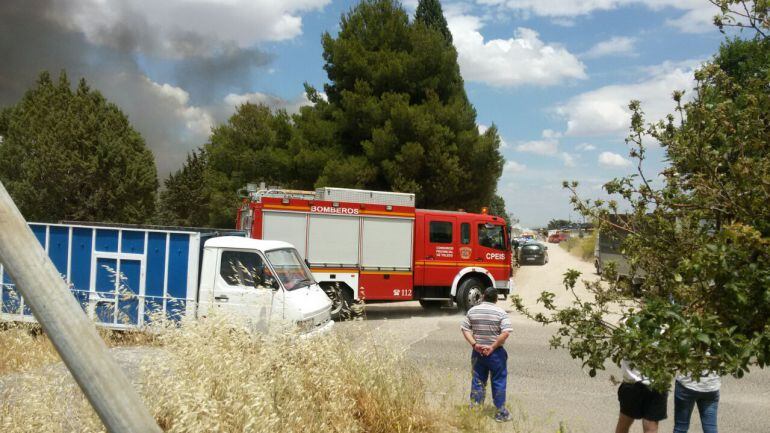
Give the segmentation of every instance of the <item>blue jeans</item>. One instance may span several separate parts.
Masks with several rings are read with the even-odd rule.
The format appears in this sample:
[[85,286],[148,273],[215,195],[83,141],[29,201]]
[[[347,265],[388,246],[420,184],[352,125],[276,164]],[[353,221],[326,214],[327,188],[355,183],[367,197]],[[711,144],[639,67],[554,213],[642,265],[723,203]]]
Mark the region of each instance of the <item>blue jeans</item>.
[[688,433],[691,415],[695,404],[697,403],[699,413],[702,427],[704,433],[717,433],[717,413],[719,398],[719,391],[707,392],[700,392],[689,389],[676,382],[674,395],[675,405],[674,409],[675,417],[674,433]]
[[499,412],[505,411],[507,372],[507,363],[508,355],[504,348],[500,347],[486,357],[482,356],[477,352],[473,350],[471,359],[472,367],[472,378],[470,398],[473,403],[480,404],[484,401],[486,384],[491,372],[491,386],[493,401]]

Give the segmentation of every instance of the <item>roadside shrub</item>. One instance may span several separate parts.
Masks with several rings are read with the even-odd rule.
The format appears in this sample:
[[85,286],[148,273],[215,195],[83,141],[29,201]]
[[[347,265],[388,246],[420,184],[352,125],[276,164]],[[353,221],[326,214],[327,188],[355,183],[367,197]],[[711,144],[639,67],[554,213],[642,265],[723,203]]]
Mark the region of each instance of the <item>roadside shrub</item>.
[[584,260],[591,260],[594,255],[594,251],[596,240],[596,233],[592,233],[581,238],[576,236],[574,236],[560,243],[560,246],[576,256]]

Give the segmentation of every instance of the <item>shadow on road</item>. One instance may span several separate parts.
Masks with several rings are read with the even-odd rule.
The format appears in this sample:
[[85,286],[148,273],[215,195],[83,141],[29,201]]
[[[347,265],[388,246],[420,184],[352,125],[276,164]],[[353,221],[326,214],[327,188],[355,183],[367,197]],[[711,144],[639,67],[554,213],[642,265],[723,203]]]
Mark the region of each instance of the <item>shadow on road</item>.
[[448,307],[435,310],[433,309],[426,309],[420,306],[417,302],[411,301],[411,302],[379,304],[367,304],[365,308],[365,320],[383,320],[406,319],[414,317],[441,317],[458,316],[462,313],[456,306]]

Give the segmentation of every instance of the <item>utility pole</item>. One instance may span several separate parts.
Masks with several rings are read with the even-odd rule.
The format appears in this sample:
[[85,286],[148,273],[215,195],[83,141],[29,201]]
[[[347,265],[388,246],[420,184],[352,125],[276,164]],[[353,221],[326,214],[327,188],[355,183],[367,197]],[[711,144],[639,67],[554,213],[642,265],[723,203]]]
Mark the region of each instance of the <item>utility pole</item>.
[[160,429],[131,383],[109,353],[107,347],[86,315],[42,247],[37,240],[1,182],[0,183],[0,260],[45,332],[107,429],[110,433],[161,433]]

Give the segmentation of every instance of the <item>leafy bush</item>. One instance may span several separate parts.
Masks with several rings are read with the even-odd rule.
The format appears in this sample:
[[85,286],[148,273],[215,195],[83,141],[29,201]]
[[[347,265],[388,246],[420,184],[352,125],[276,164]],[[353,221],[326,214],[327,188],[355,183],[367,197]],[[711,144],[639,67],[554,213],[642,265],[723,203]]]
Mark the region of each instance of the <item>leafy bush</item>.
[[594,256],[594,252],[596,241],[596,234],[593,233],[589,235],[581,238],[576,236],[571,237],[565,241],[561,242],[560,246],[583,260],[591,260]]

